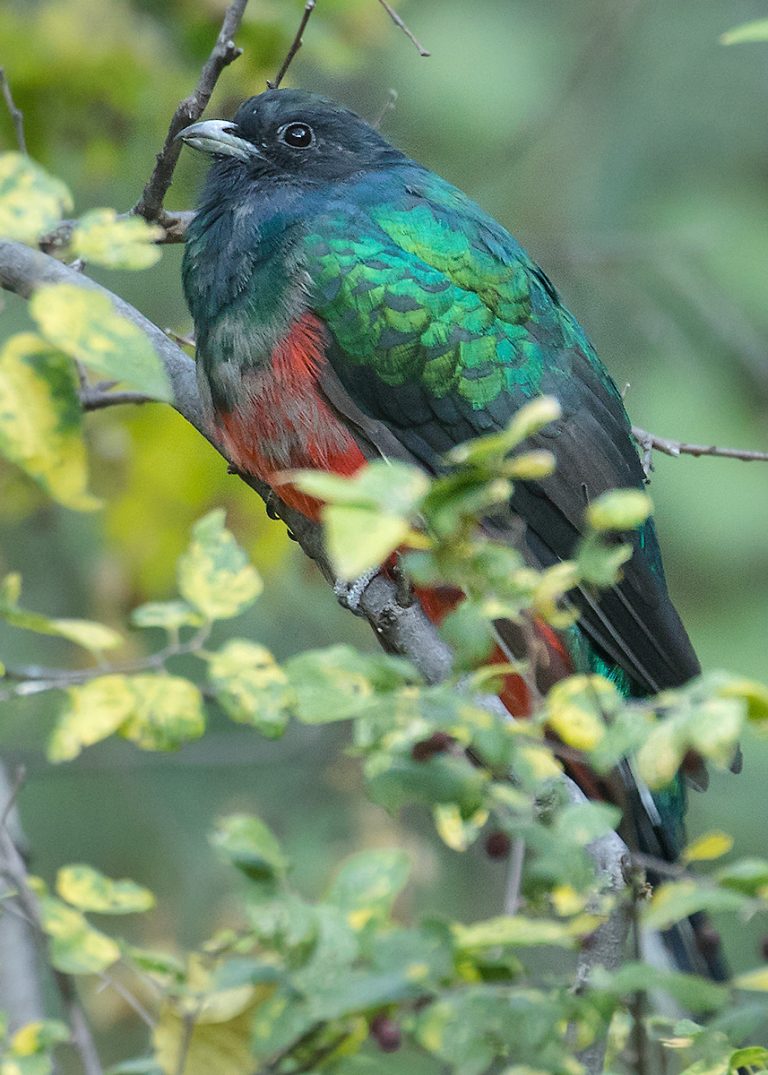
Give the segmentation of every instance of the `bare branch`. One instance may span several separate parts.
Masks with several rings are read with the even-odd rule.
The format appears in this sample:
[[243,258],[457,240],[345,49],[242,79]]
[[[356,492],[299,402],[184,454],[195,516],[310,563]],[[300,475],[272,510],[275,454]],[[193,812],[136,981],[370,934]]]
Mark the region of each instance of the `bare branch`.
[[303,34],[316,5],[316,0],[306,0],[301,20],[296,33],[275,78],[267,81],[268,88],[275,89],[279,87],[289,68],[294,58],[303,44]]
[[647,478],[652,468],[651,454],[654,450],[673,457],[688,455],[695,457],[705,456],[752,461],[768,462],[768,452],[746,449],[722,448],[712,445],[690,443],[658,436],[634,425],[631,433],[643,451],[643,466]]
[[395,25],[405,34],[418,50],[420,56],[424,57],[428,57],[432,54],[423,47],[401,17],[391,6],[386,0],[379,0],[379,2]]
[[27,149],[24,126],[24,117],[22,112],[15,104],[12,94],[11,87],[4,68],[0,66],[0,88],[13,123],[19,148],[23,154],[27,154]]
[[227,9],[215,44],[201,72],[200,77],[193,93],[179,104],[173,116],[162,148],[157,155],[155,168],[132,212],[150,221],[157,221],[164,226],[163,201],[171,182],[181,149],[177,136],[186,126],[197,121],[207,106],[222,71],[241,54],[242,50],[237,47],[232,39],[241,24],[247,0],[232,0]]
[[[44,948],[46,939],[42,926],[37,898],[29,886],[24,859],[17,845],[20,837],[20,829],[12,836],[7,824],[0,828],[0,874],[4,875],[15,890],[15,900],[24,918],[31,928],[37,944]],[[79,1054],[84,1075],[104,1075],[92,1034],[71,976],[51,967],[53,979],[69,1024],[73,1043]],[[14,990],[28,984],[22,979],[14,983]],[[17,973],[22,973],[22,968],[17,968]],[[8,997],[2,998],[6,1004]]]

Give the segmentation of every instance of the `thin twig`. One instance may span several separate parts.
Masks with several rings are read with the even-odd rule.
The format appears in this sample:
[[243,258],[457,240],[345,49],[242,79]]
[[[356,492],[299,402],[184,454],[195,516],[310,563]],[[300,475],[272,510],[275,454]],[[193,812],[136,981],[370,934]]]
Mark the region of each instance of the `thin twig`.
[[266,81],[268,88],[275,89],[279,87],[289,68],[294,58],[303,44],[303,34],[316,5],[316,0],[306,0],[301,20],[287,53],[274,79]]
[[371,122],[371,126],[378,130],[382,125],[389,112],[394,111],[398,98],[398,92],[395,88],[390,88],[387,93],[386,99],[379,113]]
[[712,445],[689,443],[659,436],[633,425],[632,430],[633,436],[643,450],[643,465],[647,477],[650,470],[650,453],[654,450],[673,457],[688,455],[695,457],[705,456],[752,461],[768,462],[768,452],[747,449],[722,448]]
[[26,780],[26,769],[23,765],[19,765],[16,769],[8,798],[0,815],[0,830],[5,829],[10,815],[14,809],[19,794]]
[[427,57],[431,55],[429,51],[422,46],[413,33],[401,17],[391,6],[386,0],[379,0],[379,2],[395,25],[405,34],[418,50],[420,56]]
[[132,212],[148,220],[163,223],[163,200],[170,186],[181,149],[177,136],[186,126],[197,121],[207,106],[222,71],[241,54],[242,50],[236,46],[232,39],[241,24],[247,0],[232,0],[226,10],[216,42],[202,70],[194,92],[179,104],[173,116],[162,148],[158,154],[153,172]]
[[12,93],[9,81],[4,67],[0,67],[0,88],[13,123],[19,148],[22,153],[26,155],[27,149],[24,126],[24,118],[23,113],[16,105]]
[[102,989],[112,988],[134,1012],[151,1031],[155,1029],[157,1022],[136,997],[118,980],[103,970],[99,975],[102,985]]
[[84,411],[93,411],[119,405],[131,404],[135,405],[156,402],[153,398],[136,391],[100,391],[93,389],[87,389],[80,392],[80,402]]

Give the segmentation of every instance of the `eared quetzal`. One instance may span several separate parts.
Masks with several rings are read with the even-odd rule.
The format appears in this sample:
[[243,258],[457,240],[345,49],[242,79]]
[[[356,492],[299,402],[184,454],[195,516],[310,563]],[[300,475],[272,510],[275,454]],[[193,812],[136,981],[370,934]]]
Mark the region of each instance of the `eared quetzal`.
[[[520,405],[544,393],[558,398],[563,416],[534,439],[554,453],[557,468],[549,479],[515,483],[508,540],[521,544],[529,561],[545,566],[570,556],[582,530],[587,502],[614,487],[643,487],[644,475],[620,393],[573,316],[562,304],[550,280],[506,230],[455,187],[409,158],[353,112],[315,94],[294,90],[271,90],[245,101],[231,121],[200,121],[182,132],[183,141],[215,158],[185,244],[182,281],[195,324],[200,384],[213,416],[214,433],[237,468],[267,481],[290,468],[319,468],[352,475],[367,459],[398,458],[415,462],[432,474],[440,472],[447,450],[471,438],[504,428]],[[651,520],[635,535],[633,555],[619,584],[599,595],[578,592],[580,645],[571,647],[570,668],[602,670],[630,694],[641,695],[682,684],[699,672],[698,660],[668,595],[654,528]],[[633,782],[627,769],[624,796],[640,848],[672,860],[680,850],[685,796],[682,779],[653,799]],[[672,945],[682,964],[722,974],[716,947],[696,920],[685,944],[679,935]],[[295,489],[280,483],[279,497],[311,515],[317,506]]]

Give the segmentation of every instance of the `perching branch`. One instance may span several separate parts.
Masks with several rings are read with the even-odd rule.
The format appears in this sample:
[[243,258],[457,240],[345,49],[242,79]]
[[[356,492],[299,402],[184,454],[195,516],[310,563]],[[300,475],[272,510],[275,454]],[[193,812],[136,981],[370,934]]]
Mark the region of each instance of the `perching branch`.
[[205,110],[222,71],[240,55],[242,50],[236,46],[233,40],[242,20],[247,0],[232,0],[226,10],[216,42],[202,70],[195,90],[176,107],[162,148],[158,154],[153,172],[132,212],[150,221],[157,221],[164,226],[163,201],[171,182],[181,149],[181,143],[177,141],[177,135],[188,125],[197,121]]
[[24,126],[24,117],[22,111],[16,106],[11,89],[4,67],[0,67],[0,88],[13,124],[19,148],[23,154],[27,155],[27,149]]

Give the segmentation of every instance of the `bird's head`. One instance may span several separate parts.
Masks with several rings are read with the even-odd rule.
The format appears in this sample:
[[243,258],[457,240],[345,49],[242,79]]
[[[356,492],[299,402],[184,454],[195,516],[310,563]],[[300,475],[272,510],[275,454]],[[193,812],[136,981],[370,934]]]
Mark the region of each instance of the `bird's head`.
[[242,169],[250,178],[314,184],[344,179],[361,172],[372,170],[405,160],[404,156],[366,122],[350,110],[317,94],[293,89],[267,91],[243,102],[231,121],[207,120],[188,126],[178,135],[185,143],[228,163],[228,168]]

